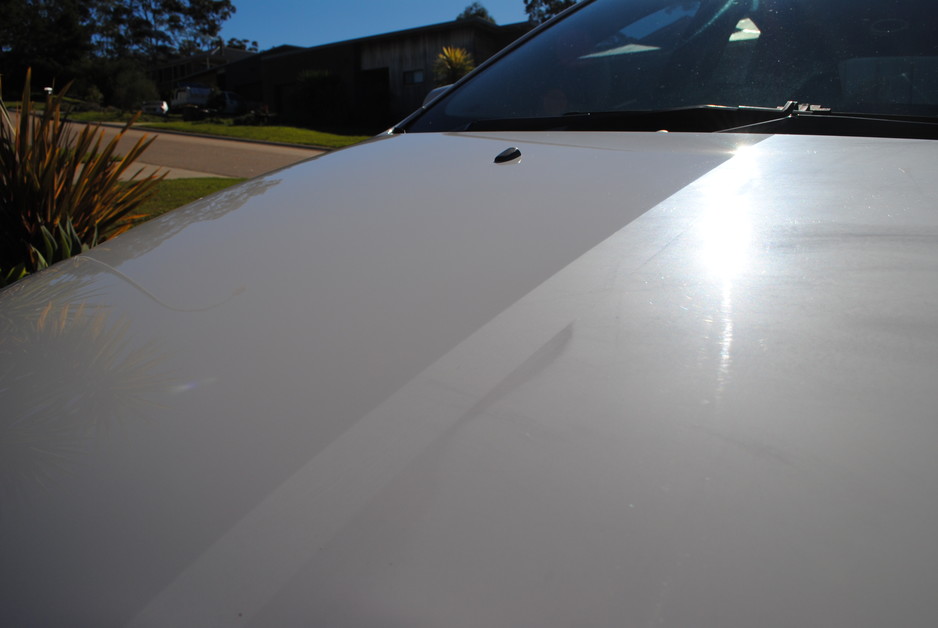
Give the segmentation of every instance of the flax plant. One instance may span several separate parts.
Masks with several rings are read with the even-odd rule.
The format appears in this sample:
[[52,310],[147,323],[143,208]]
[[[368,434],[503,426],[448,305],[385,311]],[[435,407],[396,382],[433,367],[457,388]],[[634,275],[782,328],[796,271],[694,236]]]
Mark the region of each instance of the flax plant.
[[443,47],[434,64],[434,73],[437,84],[441,86],[451,84],[455,82],[474,69],[475,65],[472,55],[466,49],[457,47]]
[[28,71],[20,111],[16,120],[0,99],[0,286],[93,246],[130,228],[135,217],[131,213],[151,194],[164,175],[142,176],[139,169],[122,183],[121,178],[155,138],[141,138],[123,156],[116,153],[118,143],[136,119],[129,121],[114,139],[105,142],[104,133],[98,126],[85,126],[78,132],[64,118],[62,110],[67,87],[57,94],[46,97],[45,107],[40,111],[30,97],[30,75]]

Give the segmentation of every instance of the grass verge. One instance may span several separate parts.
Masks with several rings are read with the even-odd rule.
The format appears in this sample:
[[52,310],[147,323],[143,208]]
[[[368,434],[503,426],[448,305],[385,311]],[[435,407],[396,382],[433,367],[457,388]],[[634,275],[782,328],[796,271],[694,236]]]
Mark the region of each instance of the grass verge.
[[[70,121],[94,123],[97,122],[104,122],[125,123],[132,119],[134,114],[129,112],[122,112],[118,110],[104,110],[102,111],[70,111],[67,116]],[[164,120],[161,116],[149,114],[141,114],[138,120],[138,124],[157,122]]]
[[[265,126],[233,125],[230,119],[216,119],[200,121],[183,121],[177,116],[163,117],[143,114],[135,126],[156,131],[166,130],[226,137],[330,148],[340,148],[358,143],[371,137],[367,135],[355,135],[331,133],[290,126]],[[108,122],[123,123],[130,119],[132,114],[112,111],[97,111],[71,112],[68,117],[72,121],[93,123],[98,122]]]
[[184,178],[182,179],[165,179],[156,186],[156,192],[134,212],[143,216],[134,223],[139,224],[174,209],[246,180],[239,178]]
[[340,135],[296,127],[280,126],[238,126],[221,123],[207,122],[165,121],[167,122],[147,122],[136,126],[157,131],[168,130],[236,138],[334,148],[348,146],[370,138],[365,135]]

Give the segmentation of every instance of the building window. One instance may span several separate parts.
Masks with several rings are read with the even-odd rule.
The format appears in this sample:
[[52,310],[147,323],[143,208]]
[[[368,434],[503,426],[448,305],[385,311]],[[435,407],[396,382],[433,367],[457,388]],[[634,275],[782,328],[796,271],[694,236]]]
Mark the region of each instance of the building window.
[[421,68],[420,70],[415,70],[405,71],[403,74],[403,81],[405,85],[413,85],[420,84],[424,82],[424,72]]

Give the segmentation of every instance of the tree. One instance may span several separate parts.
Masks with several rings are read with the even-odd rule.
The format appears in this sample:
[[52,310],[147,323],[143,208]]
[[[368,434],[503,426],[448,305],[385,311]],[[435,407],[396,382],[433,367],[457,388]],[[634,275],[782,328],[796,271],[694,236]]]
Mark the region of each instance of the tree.
[[259,48],[258,42],[244,38],[232,38],[234,37],[228,39],[227,43],[222,44],[228,48],[253,52],[258,52]]
[[97,52],[100,56],[111,57],[133,55],[152,60],[190,53],[210,47],[216,41],[222,25],[236,10],[231,0],[82,0],[91,3],[95,29],[93,40]]
[[[75,82],[74,95],[97,94],[110,104],[135,107],[141,99],[155,98],[155,89],[145,75],[148,66],[172,57],[193,54],[217,45],[222,23],[236,11],[231,0],[0,0],[0,73],[9,85],[23,84],[27,66],[32,66],[32,84],[43,87]],[[234,40],[247,49],[256,48],[256,43],[248,40]]]
[[529,17],[529,21],[534,24],[539,24],[547,20],[575,4],[577,0],[524,0],[525,10]]
[[92,30],[89,24],[88,0],[0,0],[0,72],[6,79],[8,85],[22,85],[25,81],[27,66],[32,66],[33,84],[40,86],[52,85],[58,77],[62,86],[68,77],[73,76],[73,68],[89,55],[92,49],[90,40]]
[[0,0],[0,72],[17,84],[24,78],[26,65],[32,66],[34,83],[50,84],[54,78],[61,84],[79,75],[78,67],[87,67],[86,60],[117,59],[133,59],[149,63],[182,54],[190,54],[213,46],[224,23],[236,10],[231,0]]
[[434,73],[436,81],[438,85],[447,85],[455,82],[474,69],[475,65],[471,55],[466,49],[455,47],[444,47],[434,63]]
[[110,75],[111,79],[103,84],[109,89],[109,104],[117,107],[124,111],[136,111],[144,101],[153,100],[158,100],[160,96],[156,86],[143,69],[132,64],[118,62],[114,63],[116,71]]
[[480,2],[472,2],[457,16],[456,20],[462,20],[474,18],[480,18],[494,24],[495,21],[486,8]]

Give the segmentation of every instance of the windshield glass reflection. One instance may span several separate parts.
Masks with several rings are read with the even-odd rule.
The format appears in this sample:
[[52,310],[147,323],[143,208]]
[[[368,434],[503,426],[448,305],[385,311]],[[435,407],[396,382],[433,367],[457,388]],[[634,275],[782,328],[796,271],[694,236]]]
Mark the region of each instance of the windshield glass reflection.
[[742,106],[776,108],[790,101],[821,105],[834,111],[929,116],[938,115],[938,17],[931,3],[920,0],[641,0],[626,2],[583,2],[580,8],[539,36],[531,39],[449,93],[407,127],[408,131],[455,131],[482,120],[541,118],[577,113],[656,111],[705,105]]

